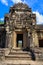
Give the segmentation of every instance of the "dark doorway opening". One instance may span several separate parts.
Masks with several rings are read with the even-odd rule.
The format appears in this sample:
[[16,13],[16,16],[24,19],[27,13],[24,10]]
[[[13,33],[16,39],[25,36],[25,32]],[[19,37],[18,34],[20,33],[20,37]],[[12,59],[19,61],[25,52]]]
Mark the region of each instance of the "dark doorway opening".
[[0,34],[0,48],[5,48],[6,36],[6,31],[4,30],[3,32],[1,29]]
[[43,39],[42,39],[40,40],[39,41],[39,47],[43,47]]
[[23,34],[17,34],[17,47],[23,47]]

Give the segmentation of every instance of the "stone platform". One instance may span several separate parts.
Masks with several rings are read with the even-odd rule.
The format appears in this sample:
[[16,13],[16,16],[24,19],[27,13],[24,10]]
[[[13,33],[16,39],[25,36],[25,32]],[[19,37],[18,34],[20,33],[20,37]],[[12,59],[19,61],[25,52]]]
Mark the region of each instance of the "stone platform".
[[30,51],[27,51],[23,49],[17,48],[13,49],[9,49],[5,48],[7,49],[0,49],[0,65],[43,65],[43,57],[39,57],[41,56],[43,55],[41,55],[43,51],[40,50],[43,50],[43,49],[34,49],[35,51],[34,52],[36,59],[34,61],[33,59]]

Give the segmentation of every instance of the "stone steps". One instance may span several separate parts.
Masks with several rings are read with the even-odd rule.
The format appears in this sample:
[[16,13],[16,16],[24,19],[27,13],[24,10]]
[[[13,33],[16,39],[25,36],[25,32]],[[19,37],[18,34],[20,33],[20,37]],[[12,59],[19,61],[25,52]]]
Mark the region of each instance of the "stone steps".
[[37,60],[43,61],[43,48],[37,48],[33,49],[36,50],[34,52],[36,57],[36,61]]
[[10,54],[5,56],[10,57],[31,57],[31,55],[25,54],[13,54],[15,55]]
[[[40,63],[39,64],[38,61],[40,62],[38,56],[38,53],[40,52],[36,51],[34,53],[36,57],[37,60],[38,58],[38,60],[34,61],[32,60],[31,53],[30,51],[23,51],[23,49],[17,48],[14,49],[8,50],[9,49],[4,50],[7,52],[4,57],[3,59],[2,57],[3,62],[2,60],[2,65],[4,64],[5,65],[43,65],[42,62]],[[0,63],[0,65],[1,65],[1,64]],[[37,62],[36,62],[36,61],[37,61]]]
[[23,54],[27,55],[26,54],[30,55],[31,53],[30,52],[22,51],[12,51],[8,54],[12,55],[17,54],[15,55],[19,54],[20,56],[20,54],[25,55]]
[[8,55],[5,55],[5,59],[7,59],[12,60],[10,59],[15,60],[20,60],[18,59],[23,60],[30,60],[31,58],[31,53],[26,51],[22,51],[21,49],[12,49],[9,53]]
[[4,54],[4,49],[1,49],[0,47],[0,56],[1,58]]
[[23,49],[12,49],[9,54],[12,55],[31,55],[31,53],[26,51],[23,51]]
[[11,58],[30,58],[32,56],[26,55],[9,55],[4,57]]
[[6,64],[9,65],[33,65],[31,64]]
[[28,64],[30,63],[26,64],[6,64],[9,65],[43,65],[42,63],[38,64],[37,63],[33,64]]
[[23,60],[31,60],[31,56],[25,55],[21,56],[23,55],[9,55],[4,57],[6,58],[4,59],[15,60],[20,60],[18,59]]
[[38,60],[43,61],[43,54],[39,54],[41,53],[37,54],[39,53],[35,53],[36,60]]
[[25,60],[31,60],[31,58],[29,57],[12,57],[6,56],[5,59],[8,60],[22,60],[20,61]]
[[4,62],[6,62],[5,64],[3,61],[3,65],[43,65],[43,62],[36,61],[28,60],[12,60],[10,61],[8,60]]

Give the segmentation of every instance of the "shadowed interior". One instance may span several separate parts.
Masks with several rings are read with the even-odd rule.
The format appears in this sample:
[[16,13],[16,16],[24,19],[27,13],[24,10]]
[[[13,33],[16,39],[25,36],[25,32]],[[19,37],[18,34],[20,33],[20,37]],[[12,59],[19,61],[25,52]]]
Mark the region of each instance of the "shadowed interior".
[[17,34],[17,47],[23,47],[23,34]]

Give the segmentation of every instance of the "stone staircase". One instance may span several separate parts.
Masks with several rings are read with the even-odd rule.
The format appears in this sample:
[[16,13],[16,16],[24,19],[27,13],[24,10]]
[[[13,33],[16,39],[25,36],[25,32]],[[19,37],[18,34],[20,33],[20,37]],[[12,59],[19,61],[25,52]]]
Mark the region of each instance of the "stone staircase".
[[11,49],[11,50],[8,55],[5,55],[5,59],[14,60],[31,60],[31,53],[26,51],[23,51],[23,49],[19,49],[15,48],[17,49]]
[[43,61],[43,48],[34,48],[34,52],[35,54],[36,60],[41,61]]
[[2,59],[1,64],[4,65],[2,64],[7,65],[27,65],[31,64],[30,61],[32,61],[31,54],[31,53],[27,51],[23,51],[25,50],[18,48],[13,49],[9,50],[10,49],[3,50],[5,53],[4,57]]
[[2,53],[2,57],[1,54],[0,55],[0,56],[2,59],[0,61],[0,65],[43,65],[43,61],[41,62],[39,61],[38,52],[40,55],[39,51],[40,53],[40,49],[34,49],[35,51],[34,52],[36,59],[34,62],[32,59],[33,52],[31,51],[26,51],[22,49],[18,48],[14,48],[16,49],[6,49],[0,50],[0,53],[1,53]]

